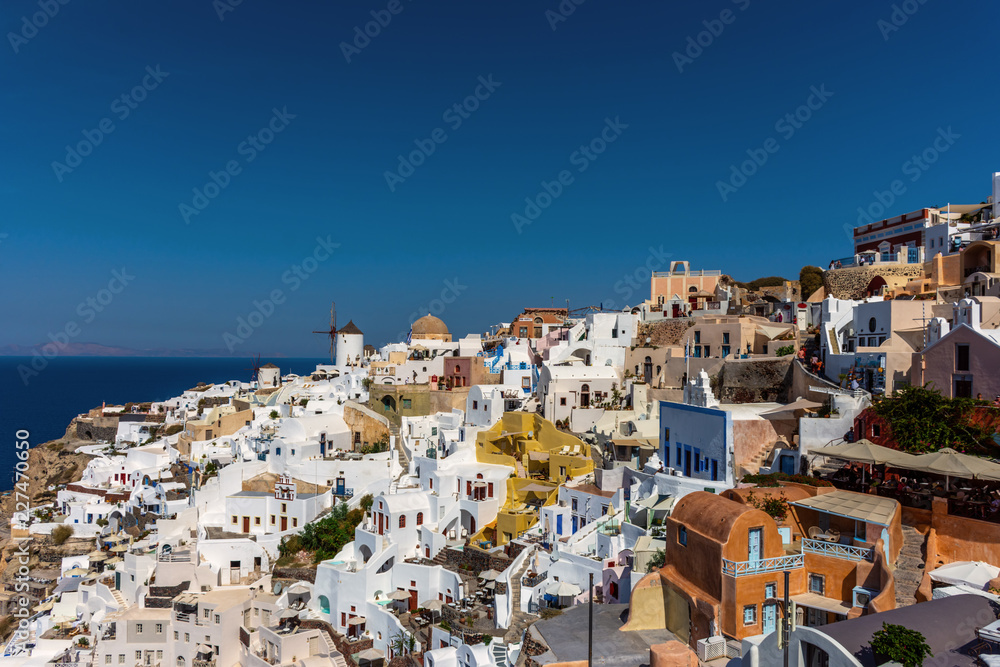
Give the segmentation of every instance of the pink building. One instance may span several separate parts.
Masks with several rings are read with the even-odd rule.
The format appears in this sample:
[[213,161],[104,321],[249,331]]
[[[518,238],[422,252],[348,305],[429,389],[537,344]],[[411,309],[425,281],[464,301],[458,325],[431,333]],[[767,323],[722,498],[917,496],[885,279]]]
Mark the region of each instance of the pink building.
[[922,384],[931,383],[933,387],[947,397],[976,397],[980,394],[983,399],[992,400],[1000,395],[1000,339],[1000,328],[982,328],[980,320],[983,307],[977,300],[966,299],[955,305],[955,315],[951,322],[941,318],[933,318],[928,325],[927,345],[922,355]]

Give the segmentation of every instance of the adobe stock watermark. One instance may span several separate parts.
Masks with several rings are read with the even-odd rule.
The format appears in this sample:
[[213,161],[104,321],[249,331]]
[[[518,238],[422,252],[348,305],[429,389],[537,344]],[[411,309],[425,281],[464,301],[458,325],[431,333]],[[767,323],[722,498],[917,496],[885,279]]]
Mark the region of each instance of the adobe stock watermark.
[[[729,179],[725,180],[717,180],[716,186],[723,202],[745,185],[767,162],[771,156],[780,150],[782,144],[773,136],[767,138],[760,148],[750,148],[745,151],[749,158],[737,165],[731,163]],[[787,142],[813,117],[814,112],[819,111],[834,94],[826,89],[825,83],[818,87],[812,86],[806,102],[778,119],[774,125],[774,130]]]
[[577,7],[583,4],[587,0],[561,0],[555,10],[550,9],[545,11],[544,16],[548,22],[552,31],[556,31],[559,24],[564,22],[575,12]]
[[[961,136],[953,131],[950,125],[946,128],[938,128],[936,136],[928,146],[902,163],[900,170],[910,183],[916,182],[940,159],[941,155],[948,151]],[[884,219],[897,199],[905,194],[908,188],[907,182],[902,179],[894,179],[885,190],[873,190],[874,200],[866,206],[858,206],[857,226],[867,225]],[[844,228],[853,242],[854,237],[854,228],[845,223]]]
[[371,11],[372,20],[360,25],[355,26],[353,32],[353,38],[351,42],[342,41],[339,46],[348,64],[352,63],[352,58],[360,53],[371,44],[371,40],[379,36],[383,29],[387,28],[395,16],[403,12],[405,5],[399,0],[389,0],[385,9]]
[[[30,563],[31,553],[29,546],[32,540],[21,540],[18,549],[13,552],[9,558],[8,570],[13,573],[13,592],[21,594],[10,600],[14,608],[8,612],[18,623],[11,638],[12,654],[27,652],[30,635],[31,601],[25,594],[29,591],[31,579]],[[12,519],[22,529],[26,529],[30,524],[30,509],[29,482],[30,472],[30,432],[25,429],[20,429],[15,432],[15,449],[17,461],[14,466],[14,496],[15,504]]]
[[[522,234],[525,227],[530,225],[564,193],[566,188],[575,182],[575,177],[572,171],[565,169],[560,171],[552,181],[541,180],[540,184],[541,188],[534,196],[525,197],[525,206],[522,212],[513,212],[510,217],[513,225],[518,234]],[[582,173],[607,150],[608,146],[616,141],[629,126],[621,121],[617,115],[613,120],[605,117],[605,124],[598,135],[585,144],[581,144],[577,149],[570,154],[568,160],[570,164],[576,167],[577,173]]]
[[236,318],[236,326],[232,332],[227,331],[222,334],[222,339],[229,352],[234,352],[236,347],[244,343],[269,319],[273,316],[279,306],[285,303],[288,295],[297,291],[319,269],[320,265],[330,259],[334,252],[342,244],[331,241],[331,234],[326,237],[317,237],[313,250],[300,261],[292,265],[281,274],[280,280],[282,284],[287,286],[287,291],[281,288],[272,289],[263,300],[254,299],[251,303],[252,307],[246,315],[241,315]]
[[20,29],[17,33],[8,31],[7,38],[15,54],[18,54],[22,46],[26,44],[37,35],[39,30],[48,25],[49,21],[59,13],[61,6],[67,5],[70,0],[39,0],[37,4],[41,11],[33,13],[30,17],[26,15],[22,16]]
[[[739,14],[727,8],[722,10],[717,18],[703,20],[702,24],[705,29],[692,36],[687,37],[684,53],[675,50],[671,56],[679,73],[683,73],[685,67],[694,63],[694,61],[702,56],[706,49],[710,48],[723,33],[727,25],[732,25]],[[740,12],[745,11],[750,5],[750,0],[731,0],[733,4],[737,6]]]
[[882,18],[876,22],[876,26],[879,30],[885,42],[887,42],[892,34],[900,30],[908,21],[928,0],[903,0],[903,2],[897,4],[893,4],[888,19]]
[[[65,176],[71,173],[82,164],[84,158],[92,154],[96,147],[102,144],[106,136],[114,132],[116,126],[111,117],[103,117],[93,129],[85,129],[81,131],[83,138],[74,145],[65,145],[66,154],[63,162],[53,161],[51,165],[58,182],[63,182]],[[161,70],[159,63],[155,67],[147,66],[139,84],[112,100],[109,107],[111,112],[120,121],[126,120],[132,113],[170,74]]]
[[284,106],[281,110],[273,108],[271,118],[264,126],[237,145],[236,152],[244,160],[232,159],[228,160],[219,171],[209,170],[207,180],[204,185],[192,189],[193,195],[189,202],[181,202],[178,206],[181,217],[186,224],[190,224],[193,217],[197,216],[230,185],[234,177],[242,173],[244,164],[249,164],[274,141],[277,135],[284,131],[297,114],[290,114]]
[[[397,187],[406,181],[436,150],[439,145],[447,141],[449,136],[442,126],[431,131],[426,139],[414,139],[415,148],[406,155],[401,154],[397,156],[398,162],[395,171],[386,170],[383,175],[390,192],[395,192]],[[442,119],[453,131],[457,131],[472,114],[480,108],[481,103],[489,99],[503,83],[494,80],[492,73],[484,77],[478,76],[478,84],[470,95],[446,108],[442,115]]]
[[460,283],[460,279],[456,277],[452,279],[445,279],[441,290],[437,298],[432,299],[426,304],[422,304],[407,317],[408,329],[397,334],[394,341],[389,342],[404,341],[408,338],[410,329],[416,320],[428,314],[438,317],[446,311],[448,306],[454,303],[469,287]]
[[[643,296],[649,293],[650,286],[649,282],[653,273],[668,264],[673,254],[664,251],[662,244],[658,247],[649,246],[647,256],[644,263],[637,265],[631,272],[624,274],[622,278],[615,283],[614,292],[622,297],[624,306],[631,305],[629,300],[634,294],[638,293]],[[602,306],[607,309],[614,309],[618,303],[613,299],[601,301]]]
[[110,278],[106,286],[81,301],[74,310],[79,319],[68,320],[57,332],[48,334],[49,342],[33,349],[30,362],[19,364],[17,370],[22,382],[26,386],[46,368],[51,360],[57,357],[63,352],[73,339],[77,338],[83,331],[83,326],[93,322],[135,278],[124,266],[121,270],[112,270]]

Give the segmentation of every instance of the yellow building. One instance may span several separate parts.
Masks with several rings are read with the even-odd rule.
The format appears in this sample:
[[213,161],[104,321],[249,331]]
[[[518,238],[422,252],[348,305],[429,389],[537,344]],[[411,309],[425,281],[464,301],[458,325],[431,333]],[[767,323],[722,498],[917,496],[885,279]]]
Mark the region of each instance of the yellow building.
[[593,472],[594,466],[590,446],[574,436],[557,430],[552,423],[535,414],[512,412],[503,415],[500,421],[491,428],[478,434],[476,446],[477,460],[482,463],[499,464],[514,468],[516,475],[508,479],[507,500],[500,509],[495,523],[484,527],[470,542],[474,545],[485,541],[493,545],[502,545],[521,535],[538,521],[539,508],[556,502],[560,483]]

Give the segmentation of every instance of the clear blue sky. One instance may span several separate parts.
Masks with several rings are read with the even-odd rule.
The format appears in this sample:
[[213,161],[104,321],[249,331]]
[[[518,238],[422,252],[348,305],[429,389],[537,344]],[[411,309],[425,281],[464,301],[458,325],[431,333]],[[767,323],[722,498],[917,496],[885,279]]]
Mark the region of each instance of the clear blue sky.
[[[766,4],[761,0],[678,3],[587,0],[563,21],[552,18],[558,2],[435,2],[412,0],[362,2],[284,3],[247,0],[218,16],[225,0],[122,3],[69,1],[37,31],[24,26],[39,9],[38,0],[7,0],[2,9],[0,163],[0,277],[1,343],[35,344],[74,321],[81,329],[75,340],[144,348],[218,348],[257,301],[279,288],[285,299],[236,352],[322,355],[325,346],[310,330],[324,326],[334,298],[342,324],[352,317],[374,344],[406,332],[411,316],[458,283],[441,315],[455,334],[483,330],[531,305],[633,304],[648,296],[648,280],[631,293],[622,279],[647,263],[650,247],[745,280],[772,273],[795,277],[803,263],[825,264],[851,250],[844,229],[897,178],[907,187],[888,208],[891,215],[927,205],[984,200],[998,161],[996,55],[989,34],[1000,18],[996,2],[911,2],[912,15],[893,15],[892,2]],[[565,169],[573,181],[521,234],[510,219]],[[231,160],[240,172],[187,224],[179,208]],[[390,188],[384,174],[437,130],[444,139],[414,172]],[[777,149],[739,189],[720,194],[719,183],[771,137]],[[902,169],[909,158],[933,146],[939,129],[958,135],[914,183]],[[296,290],[288,272],[328,237],[340,246]],[[122,267],[135,278],[98,313],[85,307]],[[351,42],[376,11],[392,20],[347,60],[341,42]],[[274,108],[294,115],[261,151],[240,144],[272,122]],[[616,118],[628,127],[604,133],[616,139],[594,160],[572,155]],[[465,119],[444,113],[491,77],[498,84]],[[824,86],[829,94],[798,128],[775,125]],[[69,172],[65,147],[85,140],[85,131],[102,141]],[[677,57],[707,29],[701,53],[678,66]],[[145,82],[141,102],[119,99]],[[114,127],[110,134],[98,130],[105,117]]]

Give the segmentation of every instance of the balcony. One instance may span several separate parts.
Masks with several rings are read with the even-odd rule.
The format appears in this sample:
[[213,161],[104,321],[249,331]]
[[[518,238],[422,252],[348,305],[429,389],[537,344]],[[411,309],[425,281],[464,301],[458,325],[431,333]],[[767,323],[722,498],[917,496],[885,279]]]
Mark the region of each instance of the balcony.
[[532,588],[536,586],[546,579],[548,576],[547,570],[546,572],[536,574],[533,576],[524,576],[522,579],[522,585],[526,587]]
[[874,558],[874,548],[840,544],[835,542],[828,542],[819,540],[804,538],[802,541],[802,553],[811,553],[838,558],[845,560],[857,562],[872,562]]
[[800,554],[790,555],[790,556],[762,559],[754,561],[745,561],[739,562],[723,559],[722,574],[735,577],[748,576],[767,573],[780,572],[786,570],[804,567],[804,556]]

